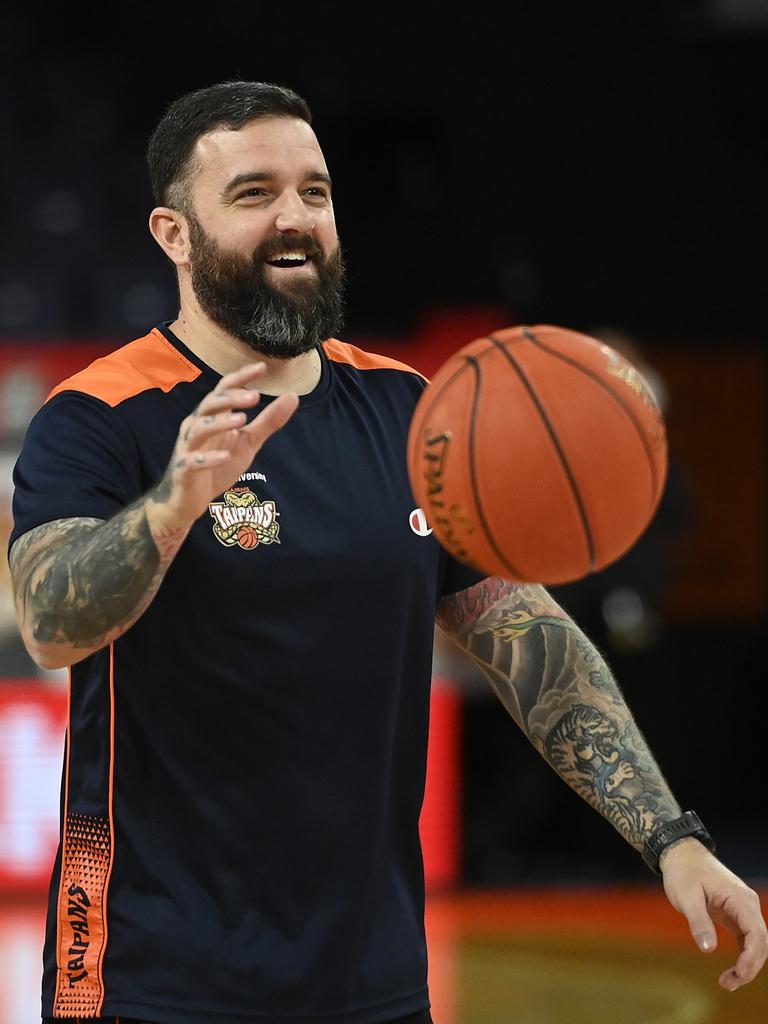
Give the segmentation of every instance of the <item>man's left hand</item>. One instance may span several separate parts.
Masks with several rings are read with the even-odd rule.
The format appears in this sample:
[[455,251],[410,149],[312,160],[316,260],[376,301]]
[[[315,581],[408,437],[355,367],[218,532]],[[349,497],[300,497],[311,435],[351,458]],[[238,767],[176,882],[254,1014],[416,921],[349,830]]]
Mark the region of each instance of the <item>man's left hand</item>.
[[683,838],[663,852],[660,863],[665,891],[671,905],[687,918],[692,935],[700,949],[708,953],[718,946],[715,922],[725,925],[735,936],[741,950],[735,965],[720,975],[719,984],[726,990],[733,991],[754,979],[768,958],[768,930],[762,915],[759,896],[694,838]]

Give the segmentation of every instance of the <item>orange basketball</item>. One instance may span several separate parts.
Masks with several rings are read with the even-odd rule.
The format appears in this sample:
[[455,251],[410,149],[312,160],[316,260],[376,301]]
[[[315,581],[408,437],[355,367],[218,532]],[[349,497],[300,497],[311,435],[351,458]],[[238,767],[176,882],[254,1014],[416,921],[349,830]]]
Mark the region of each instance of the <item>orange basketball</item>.
[[558,584],[574,581],[605,567],[626,552],[647,528],[655,512],[666,480],[667,444],[663,416],[639,371],[614,349],[592,337],[554,325],[510,327],[472,342],[453,354],[439,369],[418,402],[410,426],[407,454],[409,476],[414,496],[442,545],[457,558],[481,571],[518,581]]
[[241,547],[248,549],[257,546],[259,542],[258,535],[251,525],[245,524],[237,530],[237,540]]

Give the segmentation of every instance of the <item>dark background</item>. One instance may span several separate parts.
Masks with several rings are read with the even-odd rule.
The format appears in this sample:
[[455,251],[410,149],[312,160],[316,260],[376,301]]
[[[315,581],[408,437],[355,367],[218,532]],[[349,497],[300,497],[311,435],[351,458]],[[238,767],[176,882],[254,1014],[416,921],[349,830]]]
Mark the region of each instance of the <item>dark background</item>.
[[[334,181],[338,224],[350,267],[346,340],[385,338],[405,348],[430,318],[462,309],[495,309],[504,324],[545,321],[587,331],[607,323],[630,333],[672,386],[672,409],[680,417],[679,471],[665,517],[633,563],[623,563],[610,581],[557,593],[606,652],[676,793],[711,825],[727,863],[752,876],[768,875],[765,817],[765,529],[765,407],[758,387],[743,425],[743,389],[765,370],[763,199],[765,190],[768,3],[758,0],[669,3],[469,5],[455,11],[445,4],[388,5],[221,3],[201,11],[177,2],[118,7],[4,6],[0,36],[0,337],[33,345],[93,337],[122,343],[175,312],[175,280],[145,228],[152,201],[143,161],[144,142],[166,104],[182,92],[232,76],[290,84],[308,99]],[[636,856],[556,779],[467,670],[464,870],[467,883],[491,884],[564,878],[645,877]],[[628,651],[605,631],[604,593],[622,586],[641,594],[655,616],[652,636]],[[674,547],[685,528],[717,506],[708,546]],[[733,469],[746,495],[736,502],[706,465]],[[742,570],[723,573],[728,548],[747,544]],[[721,393],[716,386],[733,358],[745,367]],[[687,387],[707,367],[707,405]],[[718,423],[719,448],[698,424]],[[738,514],[750,515],[751,534],[741,528]]]
[[[173,280],[145,229],[151,198],[143,165],[144,142],[165,104],[181,92],[224,78],[241,76],[290,84],[308,98],[335,182],[339,224],[351,265],[349,331],[405,331],[430,305],[493,302],[524,318],[588,326],[597,317],[639,331],[672,333],[699,346],[730,336],[762,334],[761,203],[765,168],[768,5],[762,0],[602,4],[473,4],[456,11],[437,3],[388,6],[222,3],[196,15],[189,4],[167,2],[81,11],[71,5],[5,5],[0,43],[3,277],[32,279],[50,295],[35,330],[120,333],[121,288],[143,282],[169,287]],[[5,312],[7,330],[29,327]],[[753,9],[752,21],[734,15]]]

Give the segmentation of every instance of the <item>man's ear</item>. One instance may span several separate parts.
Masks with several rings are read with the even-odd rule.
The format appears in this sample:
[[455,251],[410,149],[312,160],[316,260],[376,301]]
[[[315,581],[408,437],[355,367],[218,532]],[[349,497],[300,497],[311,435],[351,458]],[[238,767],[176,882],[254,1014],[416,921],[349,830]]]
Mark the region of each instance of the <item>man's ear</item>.
[[167,207],[157,207],[151,211],[149,219],[149,228],[153,237],[171,261],[179,267],[188,265],[190,252],[188,223],[185,216],[177,210]]

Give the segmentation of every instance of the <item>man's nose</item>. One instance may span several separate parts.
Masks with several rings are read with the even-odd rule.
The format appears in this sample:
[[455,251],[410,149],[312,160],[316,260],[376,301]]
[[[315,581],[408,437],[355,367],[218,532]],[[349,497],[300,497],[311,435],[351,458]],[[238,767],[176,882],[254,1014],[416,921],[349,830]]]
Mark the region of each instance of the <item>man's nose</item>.
[[286,193],[282,198],[274,226],[280,231],[298,231],[307,233],[314,228],[314,217],[311,210],[307,208],[298,192]]

